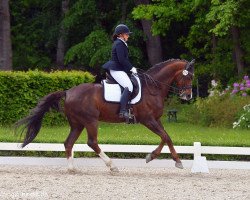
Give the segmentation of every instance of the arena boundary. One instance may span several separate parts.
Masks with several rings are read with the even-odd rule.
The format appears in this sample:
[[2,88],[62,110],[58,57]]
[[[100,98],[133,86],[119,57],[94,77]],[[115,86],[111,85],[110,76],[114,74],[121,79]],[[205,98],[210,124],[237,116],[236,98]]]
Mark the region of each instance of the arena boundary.
[[[193,154],[194,160],[198,161],[203,160],[208,167],[209,168],[222,168],[239,169],[250,169],[250,162],[228,161],[207,161],[199,158],[204,158],[204,154],[231,155],[250,155],[250,147],[232,147],[210,146],[202,146],[200,142],[194,142],[194,146],[175,146],[176,151],[180,154]],[[0,145],[0,151],[65,151],[63,144],[55,143],[31,143],[25,147],[21,149],[21,143],[5,143],[1,142]],[[0,157],[0,164],[13,164],[17,163],[22,164],[33,163],[34,165],[43,163],[45,166],[47,161],[49,165],[57,165],[55,164],[62,165],[67,164],[65,158],[46,158],[24,157]],[[151,153],[158,145],[134,145],[104,144],[100,144],[100,148],[105,152],[112,152],[135,153]],[[163,167],[174,166],[173,161],[167,160],[156,160],[144,166],[146,166],[158,167]],[[104,165],[100,159],[92,158],[75,158],[74,160],[80,165],[87,161],[91,164],[88,165]],[[77,152],[93,152],[92,148],[89,148],[87,144],[75,144],[72,153]],[[190,166],[195,167],[200,167],[201,163],[199,162],[194,162],[191,160],[185,160],[184,163],[184,167],[190,168]],[[131,159],[139,166],[143,166],[146,161],[143,159]],[[126,164],[124,165],[131,166],[127,161],[132,160],[130,159],[113,159],[118,162],[122,162]],[[162,149],[162,153],[170,153],[168,147],[166,146]],[[133,167],[136,164],[132,164]]]

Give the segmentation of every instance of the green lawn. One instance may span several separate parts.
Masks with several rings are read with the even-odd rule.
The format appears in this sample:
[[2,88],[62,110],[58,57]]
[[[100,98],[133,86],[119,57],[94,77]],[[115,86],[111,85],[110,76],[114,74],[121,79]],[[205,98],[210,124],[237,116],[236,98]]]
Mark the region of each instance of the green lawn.
[[[203,127],[180,122],[176,123],[172,122],[171,123],[164,121],[165,130],[169,133],[173,141],[174,145],[193,145],[193,142],[200,142],[204,145],[215,146],[239,146],[250,147],[250,134],[249,130],[237,130],[222,128],[215,128]],[[160,138],[140,124],[134,125],[118,124],[114,124],[100,123],[99,130],[99,135],[98,139],[100,144],[159,144]],[[43,127],[34,142],[59,143],[63,143],[67,137],[69,132],[69,126],[63,126],[61,127]],[[8,127],[0,127],[0,142],[18,142],[20,137],[19,136],[15,136],[12,129]],[[86,130],[85,129],[76,143],[86,143]]]

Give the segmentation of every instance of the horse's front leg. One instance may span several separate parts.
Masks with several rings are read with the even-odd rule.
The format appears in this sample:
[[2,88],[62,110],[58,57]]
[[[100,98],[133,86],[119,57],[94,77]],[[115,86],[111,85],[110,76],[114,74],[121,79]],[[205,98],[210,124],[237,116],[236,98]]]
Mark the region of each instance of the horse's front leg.
[[113,172],[119,172],[118,168],[116,167],[112,161],[100,148],[97,141],[97,122],[92,122],[94,123],[89,123],[86,127],[88,135],[88,143],[87,141],[88,146],[94,150],[97,155],[101,158],[109,169]]
[[182,169],[183,167],[178,155],[176,152],[171,139],[165,130],[160,121],[161,120],[158,120],[152,119],[144,123],[143,124],[152,131],[161,137],[161,142],[157,148],[150,154],[149,153],[146,157],[146,161],[147,163],[159,156],[166,142],[170,150],[173,160],[177,162],[176,163],[175,166]]

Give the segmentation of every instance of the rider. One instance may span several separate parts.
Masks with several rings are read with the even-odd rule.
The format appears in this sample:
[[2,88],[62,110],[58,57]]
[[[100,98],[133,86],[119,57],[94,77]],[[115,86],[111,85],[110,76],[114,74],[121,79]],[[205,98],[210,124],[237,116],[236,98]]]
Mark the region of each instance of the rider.
[[136,68],[132,66],[128,58],[128,46],[126,42],[127,42],[130,35],[132,33],[127,26],[123,24],[119,24],[115,29],[115,31],[113,35],[113,42],[111,60],[106,63],[102,66],[104,69],[109,70],[111,76],[124,88],[120,101],[120,108],[119,117],[128,119],[129,118],[129,114],[127,108],[128,101],[130,100],[130,97],[133,90],[133,86],[128,74],[132,73],[136,74],[137,72]]

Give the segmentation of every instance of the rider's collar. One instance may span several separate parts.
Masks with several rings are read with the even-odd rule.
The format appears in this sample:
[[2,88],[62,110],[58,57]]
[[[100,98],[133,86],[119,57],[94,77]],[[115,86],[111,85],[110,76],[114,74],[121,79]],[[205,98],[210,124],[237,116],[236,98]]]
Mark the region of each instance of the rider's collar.
[[127,43],[121,38],[118,37],[117,39],[121,40],[124,44],[128,47]]

